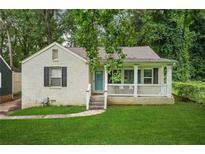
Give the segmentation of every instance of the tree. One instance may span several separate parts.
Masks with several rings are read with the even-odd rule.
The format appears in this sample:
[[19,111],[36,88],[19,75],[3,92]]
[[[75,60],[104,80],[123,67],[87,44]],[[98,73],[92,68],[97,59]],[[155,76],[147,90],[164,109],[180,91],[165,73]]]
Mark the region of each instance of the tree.
[[193,10],[192,13],[193,18],[193,22],[190,27],[190,30],[194,32],[195,32],[195,38],[192,45],[191,50],[190,57],[192,58],[190,59],[191,65],[191,74],[192,79],[195,79],[200,80],[205,79],[205,60],[204,62],[205,56],[205,43],[204,45],[205,39],[205,11],[203,10]]
[[159,55],[166,58],[170,58],[178,60],[177,65],[174,70],[174,79],[182,81],[186,81],[190,79],[190,68],[191,70],[190,63],[190,48],[191,50],[193,40],[195,36],[195,32],[190,31],[190,26],[193,20],[192,17],[192,11],[182,10],[142,10],[136,11],[135,16],[136,29],[138,33],[138,38],[137,45],[150,45],[153,49],[157,51]]
[[[8,19],[3,18],[5,19],[0,18],[0,30],[2,31],[6,31],[7,38],[8,42],[7,41],[9,52],[9,56],[10,62],[9,60],[11,68],[13,68],[13,58],[11,45],[11,41],[9,31],[10,25],[9,27],[10,23],[6,20]],[[1,50],[1,55],[2,53],[2,48]],[[2,40],[3,42],[3,39]]]
[[[15,67],[20,68],[22,60],[33,54],[49,44],[55,41],[62,43],[67,46],[79,47],[83,47],[86,49],[91,69],[95,69],[100,63],[98,52],[98,47],[101,46],[105,47],[106,55],[106,67],[109,72],[115,70],[114,81],[119,79],[124,57],[124,55],[120,47],[123,46],[139,46],[150,45],[161,57],[179,60],[175,68],[174,66],[174,80],[186,81],[190,79],[205,79],[205,63],[203,59],[205,58],[205,34],[205,10],[0,10],[1,25],[0,36],[0,54]],[[8,44],[10,45],[8,49]]]
[[120,73],[123,63],[125,56],[120,46],[125,45],[134,45],[136,41],[132,41],[135,39],[135,34],[134,30],[132,26],[133,26],[129,19],[129,14],[127,11],[113,10],[76,10],[74,16],[76,27],[76,31],[75,38],[78,45],[86,49],[89,60],[90,67],[93,71],[100,63],[98,53],[98,46],[100,45],[104,46],[107,56],[106,64],[105,65],[108,72],[116,70],[114,75],[113,73],[113,82],[120,80]]
[[[0,10],[1,16],[4,15],[4,18],[8,20],[10,25],[9,31],[13,52],[12,57],[13,55],[13,63],[15,67],[20,68],[21,63],[20,62],[27,57],[31,55],[39,50],[49,44],[49,42],[56,41],[61,43],[63,41],[62,34],[63,36],[63,31],[64,30],[60,29],[61,11],[54,11],[54,16],[53,14],[52,18],[50,14],[49,15],[48,19],[45,19],[45,16],[43,16],[43,10]],[[0,47],[3,55],[6,60],[7,60],[7,50],[5,47],[6,42],[9,40],[5,37],[6,35],[5,31],[0,33],[1,38],[0,39],[2,46]],[[47,26],[48,22],[49,24],[49,29]]]
[[105,47],[105,50],[107,54],[107,59],[105,64],[106,70],[107,68],[108,73],[112,72],[112,82],[117,82],[121,80],[121,70],[123,66],[123,62],[126,56],[123,52],[121,46],[134,46],[136,42],[136,34],[134,30],[134,26],[131,21],[130,18],[130,14],[131,13],[126,10],[107,10],[101,12],[102,20],[101,20],[103,27],[103,34],[104,40],[103,38],[103,43]]

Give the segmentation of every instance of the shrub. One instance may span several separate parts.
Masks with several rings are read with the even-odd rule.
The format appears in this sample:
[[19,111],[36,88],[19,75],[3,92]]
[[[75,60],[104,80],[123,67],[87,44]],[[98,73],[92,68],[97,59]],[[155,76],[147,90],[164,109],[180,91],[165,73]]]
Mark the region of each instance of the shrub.
[[16,97],[20,97],[21,96],[21,92],[16,92],[18,93],[14,93],[13,96]]
[[204,103],[205,105],[205,84],[201,82],[189,82],[185,83],[181,82],[173,82],[173,93],[178,96],[183,98],[187,98],[187,99],[200,103]]

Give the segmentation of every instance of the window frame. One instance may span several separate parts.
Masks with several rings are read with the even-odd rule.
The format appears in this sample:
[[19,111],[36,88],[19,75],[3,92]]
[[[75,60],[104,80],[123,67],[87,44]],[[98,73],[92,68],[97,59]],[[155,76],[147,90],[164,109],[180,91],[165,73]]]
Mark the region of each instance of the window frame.
[[[134,79],[135,81],[134,77],[135,79],[134,74],[134,69],[130,68],[124,68],[123,73],[123,83],[126,84],[134,84]],[[133,71],[133,83],[125,83],[125,71]]]
[[[144,68],[143,71],[143,83],[146,84],[153,84],[153,68]],[[145,71],[147,70],[151,70],[151,77],[145,77]],[[145,79],[151,79],[151,83],[145,83]]]
[[[49,76],[49,86],[52,87],[62,87],[62,77],[63,79],[62,74],[62,67],[49,67],[49,73],[50,71]],[[61,78],[60,76],[60,78],[52,77],[52,69],[60,69]],[[52,81],[51,80],[53,79],[60,79],[60,85],[52,85]]]

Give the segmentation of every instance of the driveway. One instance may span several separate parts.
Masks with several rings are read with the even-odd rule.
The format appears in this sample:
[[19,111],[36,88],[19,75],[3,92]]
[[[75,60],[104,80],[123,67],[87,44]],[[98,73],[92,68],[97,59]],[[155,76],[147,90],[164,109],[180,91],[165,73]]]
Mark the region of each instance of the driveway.
[[18,99],[8,102],[0,104],[0,114],[3,115],[1,114],[6,114],[7,112],[16,110],[21,108],[21,99]]

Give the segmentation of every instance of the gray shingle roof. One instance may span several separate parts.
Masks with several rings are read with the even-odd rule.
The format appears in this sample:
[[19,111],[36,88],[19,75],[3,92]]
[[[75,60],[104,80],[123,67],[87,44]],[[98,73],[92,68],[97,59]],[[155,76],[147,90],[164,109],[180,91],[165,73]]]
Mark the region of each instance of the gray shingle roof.
[[[126,60],[124,61],[131,61],[129,62],[136,61],[144,61],[167,62],[173,62],[173,60],[172,60],[161,58],[148,46],[142,46],[138,47],[122,47],[123,52],[126,56]],[[83,58],[87,60],[87,56],[86,51],[84,48],[80,48],[68,47],[69,50],[75,53]],[[107,59],[106,58],[106,53],[104,49],[105,48],[100,47],[99,50],[99,57],[103,60]]]

